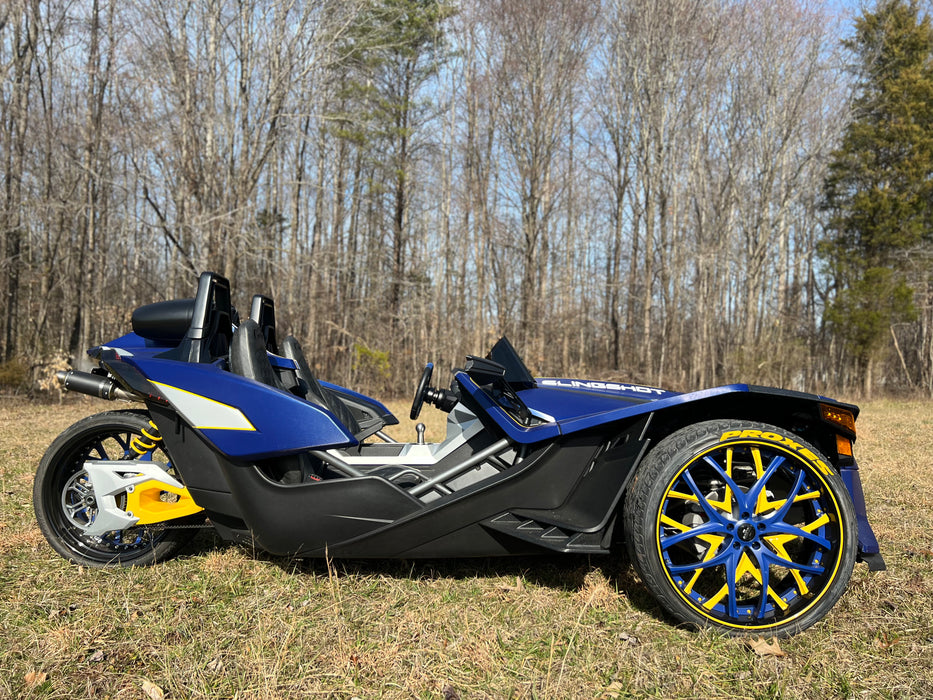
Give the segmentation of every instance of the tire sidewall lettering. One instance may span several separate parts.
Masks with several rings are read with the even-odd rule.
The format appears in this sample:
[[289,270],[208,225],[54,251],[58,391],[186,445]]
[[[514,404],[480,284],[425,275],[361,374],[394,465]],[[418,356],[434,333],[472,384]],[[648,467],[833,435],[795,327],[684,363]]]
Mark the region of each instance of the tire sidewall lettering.
[[732,430],[723,432],[719,439],[719,445],[732,444],[738,444],[752,440],[760,440],[778,445],[796,452],[804,460],[816,467],[822,475],[827,476],[833,473],[833,469],[823,460],[809,448],[790,438],[774,432],[747,429],[745,430]]

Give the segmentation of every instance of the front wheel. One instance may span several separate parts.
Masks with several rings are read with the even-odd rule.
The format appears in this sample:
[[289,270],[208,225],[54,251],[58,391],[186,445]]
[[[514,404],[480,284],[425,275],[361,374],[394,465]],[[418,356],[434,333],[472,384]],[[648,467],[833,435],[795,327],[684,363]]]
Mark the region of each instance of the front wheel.
[[758,633],[781,635],[797,633],[821,619],[844,593],[856,558],[857,534],[854,510],[841,478],[817,450],[792,433],[770,425],[748,422],[710,421],[683,428],[661,441],[638,469],[627,497],[623,516],[630,559],[648,588],[670,614],[687,624],[719,628],[731,634]]
[[[96,567],[149,565],[173,556],[196,532],[192,529],[140,525],[93,536],[85,533],[97,516],[98,504],[85,464],[94,461],[142,460],[150,462],[178,480],[178,475],[159,439],[144,411],[113,411],[88,417],[71,426],[54,441],[40,462],[34,483],[33,502],[39,528],[50,544],[58,553],[73,563]],[[167,507],[177,497],[166,492]],[[173,521],[177,524],[191,521]]]

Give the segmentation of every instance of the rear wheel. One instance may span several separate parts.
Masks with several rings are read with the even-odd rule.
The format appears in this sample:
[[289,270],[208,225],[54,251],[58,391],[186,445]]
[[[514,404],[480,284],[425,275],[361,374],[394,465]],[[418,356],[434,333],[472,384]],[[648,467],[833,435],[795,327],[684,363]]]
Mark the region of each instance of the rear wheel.
[[[114,411],[88,417],[71,426],[55,440],[41,460],[35,479],[33,498],[35,512],[40,529],[53,548],[71,562],[95,567],[147,565],[169,558],[195,535],[196,529],[168,528],[157,525],[132,527],[89,536],[85,531],[97,515],[98,509],[92,483],[84,466],[87,461],[143,460],[152,462],[174,478],[180,479],[160,441],[150,438],[154,433],[147,414],[141,411]],[[190,519],[186,521],[173,521],[172,525],[191,523]]]
[[805,629],[823,617],[839,599],[849,580],[856,556],[857,532],[853,507],[841,478],[815,448],[786,430],[765,424],[729,421],[709,421],[679,430],[660,442],[637,470],[627,498],[624,516],[628,552],[641,578],[666,610],[680,620],[698,626],[717,627],[731,634],[758,633],[785,635]]

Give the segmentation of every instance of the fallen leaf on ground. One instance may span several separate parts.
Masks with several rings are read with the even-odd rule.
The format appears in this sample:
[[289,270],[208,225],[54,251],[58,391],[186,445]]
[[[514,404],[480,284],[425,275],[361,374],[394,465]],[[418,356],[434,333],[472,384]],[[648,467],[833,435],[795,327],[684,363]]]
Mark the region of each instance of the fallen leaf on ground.
[[759,656],[768,656],[783,657],[787,655],[781,649],[777,640],[775,638],[770,642],[759,636],[755,639],[749,640],[745,643]]
[[613,680],[607,687],[599,697],[599,700],[614,700],[620,697],[625,689],[625,686],[617,680]]
[[882,632],[877,639],[880,649],[889,649],[899,642],[899,638],[897,634],[892,634],[890,635],[886,632]]
[[142,691],[152,700],[164,700],[165,695],[163,690],[158,686],[145,678],[142,683]]
[[43,683],[47,678],[47,673],[38,671],[31,671],[25,674],[24,680],[26,687],[31,689]]

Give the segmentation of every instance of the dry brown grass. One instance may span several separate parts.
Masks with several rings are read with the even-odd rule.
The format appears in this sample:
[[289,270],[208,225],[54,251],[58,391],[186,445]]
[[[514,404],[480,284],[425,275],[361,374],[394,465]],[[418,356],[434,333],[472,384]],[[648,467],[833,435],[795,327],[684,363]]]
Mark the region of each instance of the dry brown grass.
[[[875,402],[864,407],[857,446],[870,514],[890,570],[875,575],[858,565],[847,594],[825,620],[803,634],[780,643],[785,657],[759,656],[745,643],[707,632],[678,630],[665,618],[623,562],[576,556],[469,561],[301,562],[270,558],[202,536],[182,557],[148,569],[103,571],[72,567],[56,556],[39,536],[30,506],[32,472],[46,447],[62,429],[84,415],[109,408],[100,402],[70,401],[61,407],[6,400],[0,406],[0,623],[0,698],[272,698],[325,697],[396,698],[837,697],[933,697],[933,690],[933,402]],[[397,439],[412,439],[413,427],[394,428]],[[443,420],[428,427],[435,440],[443,434]],[[391,406],[400,417],[407,412],[407,401]],[[440,415],[427,407],[424,422]]]
[[412,442],[416,440],[416,424],[421,421],[426,426],[425,436],[426,442],[435,442],[443,440],[446,434],[446,424],[447,414],[437,410],[430,406],[424,406],[417,420],[413,421],[409,419],[411,405],[410,401],[400,400],[386,402],[387,406],[399,420],[399,425],[390,427],[385,431],[394,439],[404,442]]

